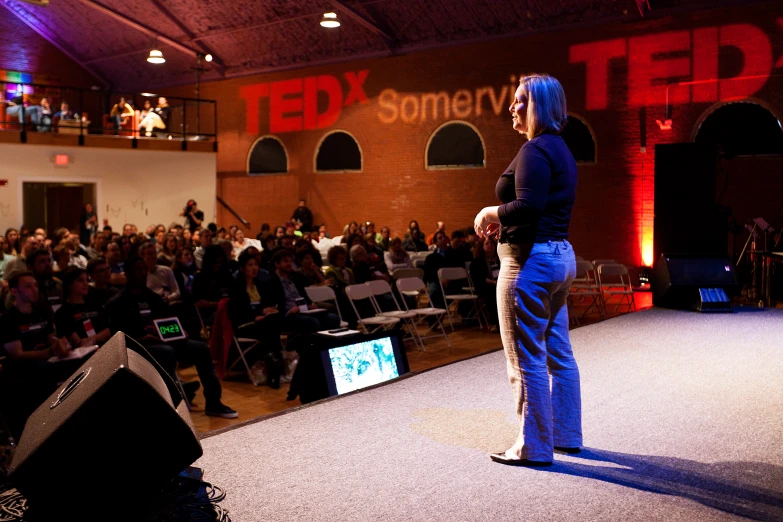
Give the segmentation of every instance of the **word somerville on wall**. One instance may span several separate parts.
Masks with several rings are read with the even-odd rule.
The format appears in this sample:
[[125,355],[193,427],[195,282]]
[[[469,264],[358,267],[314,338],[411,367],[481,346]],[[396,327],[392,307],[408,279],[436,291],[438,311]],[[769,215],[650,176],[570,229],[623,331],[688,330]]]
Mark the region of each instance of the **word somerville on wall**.
[[[668,93],[670,103],[695,103],[744,98],[758,92],[778,68],[783,68],[783,57],[775,58],[771,38],[763,29],[751,24],[738,23],[591,42],[572,45],[562,64],[585,68],[585,109],[604,110],[609,107],[612,81],[610,62],[624,59],[628,66],[627,99],[616,101],[623,107],[664,105]],[[270,133],[280,133],[329,128],[339,120],[343,108],[355,104],[369,104],[371,100],[363,88],[371,70],[365,69],[336,76],[324,75],[248,85],[240,88],[239,96],[246,103],[246,132],[254,135],[260,133],[261,99],[268,98],[268,123]],[[402,92],[386,87],[377,96],[376,116],[379,122],[385,124],[416,124],[428,121],[468,118],[502,114],[512,102],[518,78],[512,75],[508,85],[420,93]],[[719,77],[719,70],[732,70],[722,63],[728,47],[741,56],[741,67],[728,77]],[[783,32],[783,18],[777,18],[777,25]],[[319,105],[319,97],[328,103]],[[691,82],[681,87],[679,82]]]

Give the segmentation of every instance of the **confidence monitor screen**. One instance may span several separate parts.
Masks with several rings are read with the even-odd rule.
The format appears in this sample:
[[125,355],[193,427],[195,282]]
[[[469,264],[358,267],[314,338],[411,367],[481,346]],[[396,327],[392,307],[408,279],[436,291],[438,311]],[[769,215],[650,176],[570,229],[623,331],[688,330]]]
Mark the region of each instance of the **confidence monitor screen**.
[[339,395],[388,381],[394,379],[407,372],[407,361],[405,357],[404,348],[397,335],[387,335],[371,339],[363,339],[352,344],[331,348],[322,352],[323,363],[330,395]]

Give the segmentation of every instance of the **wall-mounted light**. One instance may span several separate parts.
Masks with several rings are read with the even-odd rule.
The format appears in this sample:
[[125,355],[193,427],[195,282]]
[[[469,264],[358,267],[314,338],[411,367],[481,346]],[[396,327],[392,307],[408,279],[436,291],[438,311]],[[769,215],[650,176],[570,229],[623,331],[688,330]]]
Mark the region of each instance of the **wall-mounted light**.
[[323,16],[320,22],[320,26],[327,28],[335,28],[340,27],[341,24],[337,18],[337,14],[333,12],[326,12]]

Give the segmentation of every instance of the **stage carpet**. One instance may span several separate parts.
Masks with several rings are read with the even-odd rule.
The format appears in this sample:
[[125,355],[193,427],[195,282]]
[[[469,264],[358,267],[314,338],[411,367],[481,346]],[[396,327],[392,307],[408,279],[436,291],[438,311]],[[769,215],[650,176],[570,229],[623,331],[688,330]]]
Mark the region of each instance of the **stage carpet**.
[[412,376],[388,385],[306,407],[202,439],[205,455],[196,463],[205,469],[205,479],[227,489],[225,505],[235,522],[274,520],[372,521],[377,520],[579,520],[783,520],[783,311],[752,309],[739,313],[711,315],[651,309],[571,331],[582,379],[585,452],[575,456],[557,455],[553,467],[536,469],[508,467],[491,462],[487,453],[507,449],[515,438],[517,426],[502,352],[495,352]]

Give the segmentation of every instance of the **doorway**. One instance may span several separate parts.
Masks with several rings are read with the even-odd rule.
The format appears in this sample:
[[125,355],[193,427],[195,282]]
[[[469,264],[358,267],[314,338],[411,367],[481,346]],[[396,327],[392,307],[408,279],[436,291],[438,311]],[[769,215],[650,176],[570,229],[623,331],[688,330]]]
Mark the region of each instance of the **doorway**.
[[23,182],[22,187],[23,195],[23,224],[31,230],[41,227],[45,229],[48,237],[53,237],[55,229],[65,227],[78,233],[80,225],[80,217],[86,203],[92,203],[96,208],[96,187],[94,183],[72,182]]

